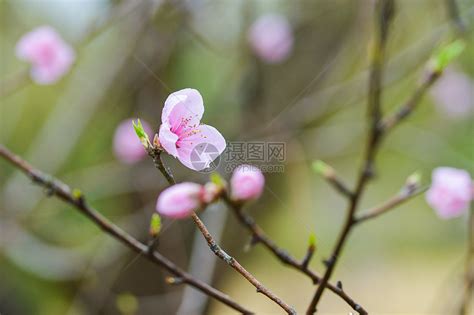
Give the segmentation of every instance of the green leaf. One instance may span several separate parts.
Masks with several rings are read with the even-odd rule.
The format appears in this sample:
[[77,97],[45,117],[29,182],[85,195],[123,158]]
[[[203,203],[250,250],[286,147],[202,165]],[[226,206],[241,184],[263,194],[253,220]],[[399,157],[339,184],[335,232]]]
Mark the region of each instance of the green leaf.
[[214,172],[212,174],[211,172],[210,178],[211,182],[218,186],[219,187],[223,187],[225,185],[225,181],[218,172]]
[[137,312],[138,308],[139,307],[137,298],[132,294],[127,292],[125,292],[117,295],[116,300],[116,305],[119,311],[123,314],[134,314]]
[[148,136],[145,131],[139,118],[135,124],[135,121],[132,121],[133,127],[137,136],[140,140],[140,142],[145,146],[143,147],[147,148],[150,142]]
[[150,225],[150,230],[149,228],[150,235],[154,237],[158,235],[161,229],[161,220],[160,216],[156,213],[154,213],[151,218]]
[[324,162],[320,160],[315,160],[317,161],[313,161],[312,166],[313,171],[320,175],[324,176],[325,177],[329,176],[332,174],[334,174],[334,172],[333,168]]
[[429,62],[430,67],[435,71],[440,72],[444,70],[450,63],[462,53],[465,47],[465,42],[461,40],[457,40],[449,44],[439,48],[431,58]]
[[421,178],[422,176],[420,171],[417,171],[415,172],[407,178],[407,184],[410,185],[419,185],[421,181]]

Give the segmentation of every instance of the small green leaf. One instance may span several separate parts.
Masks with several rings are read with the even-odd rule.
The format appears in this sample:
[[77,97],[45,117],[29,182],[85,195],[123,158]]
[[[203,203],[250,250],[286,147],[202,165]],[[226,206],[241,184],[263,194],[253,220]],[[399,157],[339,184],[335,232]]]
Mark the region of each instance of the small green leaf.
[[148,148],[149,142],[150,144],[148,136],[145,131],[139,118],[137,120],[136,124],[135,121],[132,121],[133,127],[137,136],[138,137],[145,148]]
[[309,247],[317,248],[316,247],[317,243],[317,239],[315,233],[311,233],[308,239],[308,243]]
[[225,181],[218,172],[214,172],[212,174],[211,172],[210,178],[211,182],[218,186],[219,187],[223,187],[225,185]]
[[116,300],[116,305],[121,314],[128,315],[134,314],[137,312],[138,308],[138,303],[137,299],[133,294],[126,292],[125,293],[121,293],[117,295]]
[[422,176],[420,171],[417,171],[415,172],[407,178],[407,184],[410,185],[419,185],[421,181],[421,178]]
[[77,189],[73,189],[72,194],[75,199],[81,199],[83,196],[83,194],[81,190]]
[[154,213],[151,218],[149,231],[151,236],[156,237],[159,233],[161,229],[161,220],[160,216],[156,213]]
[[433,71],[440,72],[444,70],[450,63],[462,53],[465,47],[465,42],[461,40],[457,40],[449,44],[439,48],[431,58],[429,62],[429,66],[431,67]]
[[334,172],[333,168],[324,162],[320,160],[317,160],[312,163],[312,168],[314,172],[325,177],[329,176],[334,173]]

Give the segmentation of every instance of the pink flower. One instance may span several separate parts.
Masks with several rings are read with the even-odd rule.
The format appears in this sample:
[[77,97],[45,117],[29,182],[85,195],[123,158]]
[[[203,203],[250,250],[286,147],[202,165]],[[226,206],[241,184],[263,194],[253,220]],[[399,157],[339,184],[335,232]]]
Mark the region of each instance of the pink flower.
[[447,219],[462,215],[469,207],[470,202],[473,196],[473,187],[471,178],[468,172],[464,170],[447,167],[439,167],[434,170],[432,174],[432,183],[430,188],[426,194],[426,199],[429,205],[434,208],[440,218]]
[[177,158],[188,168],[199,171],[208,167],[224,150],[226,146],[225,138],[214,128],[208,125],[199,124],[204,112],[203,98],[197,90],[188,88],[170,94],[165,103],[162,113],[162,124],[159,130],[159,139],[161,146],[165,149],[167,153]]
[[[113,141],[113,146],[114,152],[117,158],[121,161],[128,164],[132,164],[137,162],[144,158],[147,154],[144,148],[136,134],[133,127],[132,123],[133,119],[127,119],[119,124],[119,125],[116,129]],[[142,124],[146,132],[149,136],[152,135],[152,129],[149,124],[142,120]]]
[[449,68],[444,71],[442,76],[430,91],[432,97],[439,112],[446,115],[451,118],[458,118],[469,117],[469,114],[474,110],[474,84],[470,78],[464,73]]
[[269,63],[277,63],[286,59],[289,55],[293,46],[293,35],[291,27],[285,16],[273,14],[268,14],[258,18],[251,27],[249,31],[249,41],[251,46],[254,51],[260,58]]
[[73,50],[60,36],[54,29],[48,26],[41,26],[26,34],[19,40],[16,46],[16,54],[19,59],[27,61],[31,64],[31,76],[34,81],[39,84],[51,84],[55,82],[67,72],[75,59],[75,54]]
[[259,198],[263,191],[265,179],[261,171],[257,167],[249,165],[241,165],[235,169],[230,182],[231,186],[231,193],[232,199],[242,201],[251,200]]
[[195,211],[202,207],[203,186],[195,183],[187,182],[174,185],[164,190],[159,196],[157,200],[156,209],[161,215],[177,219],[188,217]]

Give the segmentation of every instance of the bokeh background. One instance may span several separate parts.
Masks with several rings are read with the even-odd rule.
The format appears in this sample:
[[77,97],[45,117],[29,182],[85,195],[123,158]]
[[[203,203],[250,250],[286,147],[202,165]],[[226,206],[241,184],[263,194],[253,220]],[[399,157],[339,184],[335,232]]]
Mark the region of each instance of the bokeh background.
[[[89,0],[1,0],[0,75],[4,95],[0,102],[0,141],[38,167],[81,189],[100,212],[141,240],[145,240],[157,195],[167,184],[148,159],[132,165],[120,162],[114,155],[112,143],[115,129],[125,118],[140,117],[158,129],[163,102],[171,92],[187,87],[197,88],[203,96],[206,110],[203,121],[218,128],[228,141],[285,141],[286,157],[284,173],[266,174],[268,188],[261,199],[246,208],[274,240],[297,257],[303,257],[310,233],[316,233],[319,247],[311,266],[323,272],[322,259],[328,255],[344,217],[345,201],[311,170],[311,162],[317,158],[332,164],[351,185],[359,168],[366,120],[365,111],[370,44],[373,31],[373,0],[234,1],[230,0],[161,1]],[[43,191],[5,163],[0,164],[0,314],[232,314],[230,310],[187,287],[166,285],[163,272],[104,234],[80,214],[59,201],[45,197]],[[452,314],[460,300],[466,235],[466,217],[442,222],[420,196],[393,211],[354,230],[332,280],[342,279],[346,291],[373,314]],[[469,32],[466,50],[421,103],[418,110],[386,139],[377,161],[378,176],[363,199],[362,208],[374,206],[396,193],[410,174],[419,169],[428,184],[432,168],[446,165],[474,171],[473,115],[474,46]],[[399,0],[388,47],[388,61],[384,83],[383,108],[386,113],[400,105],[414,89],[434,48],[456,36],[455,26],[450,22],[444,0]],[[166,219],[158,250],[201,279],[206,280],[260,314],[277,314],[282,311],[211,254],[190,220],[172,222]],[[281,265],[260,245],[248,250],[248,234],[222,204],[217,204],[203,214],[203,219],[225,248],[274,292],[303,312],[315,291],[306,277]],[[44,24],[53,26],[77,51],[77,60],[71,72],[54,86],[38,86],[24,76],[27,65],[15,57],[15,43],[27,31]],[[247,32],[253,21],[266,12],[286,15],[294,32],[294,45],[291,55],[281,63],[267,64],[254,55],[248,45]],[[191,171],[172,158],[165,158],[179,181],[206,182],[208,175]],[[319,308],[322,314],[346,314],[352,310],[337,297],[327,291]],[[474,20],[474,1],[458,0],[460,14],[469,31]],[[222,175],[229,177],[221,164]]]

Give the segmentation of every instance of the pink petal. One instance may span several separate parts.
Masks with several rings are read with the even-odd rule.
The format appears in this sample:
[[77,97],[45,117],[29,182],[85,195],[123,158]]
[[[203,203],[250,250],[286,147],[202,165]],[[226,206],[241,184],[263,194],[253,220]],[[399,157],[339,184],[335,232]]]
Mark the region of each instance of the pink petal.
[[285,16],[276,14],[268,14],[260,17],[254,22],[249,31],[249,41],[252,48],[257,55],[267,63],[277,63],[283,61],[290,55],[293,45],[294,40],[291,26]]
[[450,118],[456,118],[461,119],[470,117],[470,113],[474,110],[474,85],[472,80],[466,74],[457,71],[451,68],[447,68],[441,77],[430,91],[432,97],[439,112],[444,115]]
[[241,165],[235,169],[230,182],[231,186],[231,190],[232,198],[236,200],[251,200],[259,198],[263,191],[265,182],[265,179],[261,171],[257,167],[250,165]]
[[169,124],[168,123],[164,123],[160,126],[159,133],[159,137],[160,145],[165,149],[167,153],[175,157],[178,157],[178,152],[176,147],[176,143],[178,140],[178,135],[177,135],[170,130],[171,128]]
[[169,123],[173,132],[179,135],[184,130],[198,126],[203,115],[204,111],[203,99],[199,92],[194,89],[187,88],[173,93],[169,95],[165,103],[162,113],[162,123]]
[[38,28],[23,36],[17,44],[16,51],[17,57],[31,63],[31,76],[33,80],[40,84],[50,84],[55,82],[68,72],[75,59],[75,54],[73,50],[67,43],[63,41],[59,34],[52,28],[48,26],[44,26]]
[[214,127],[207,125],[201,125],[189,132],[177,141],[178,158],[184,165],[191,169],[198,171],[208,168],[210,163],[216,159],[226,148],[226,142],[223,136]]
[[195,210],[198,210],[201,205],[201,199],[203,188],[201,185],[189,182],[182,183],[171,186],[163,191],[159,196],[157,200],[156,209],[162,215],[172,218],[179,219],[190,216]]

